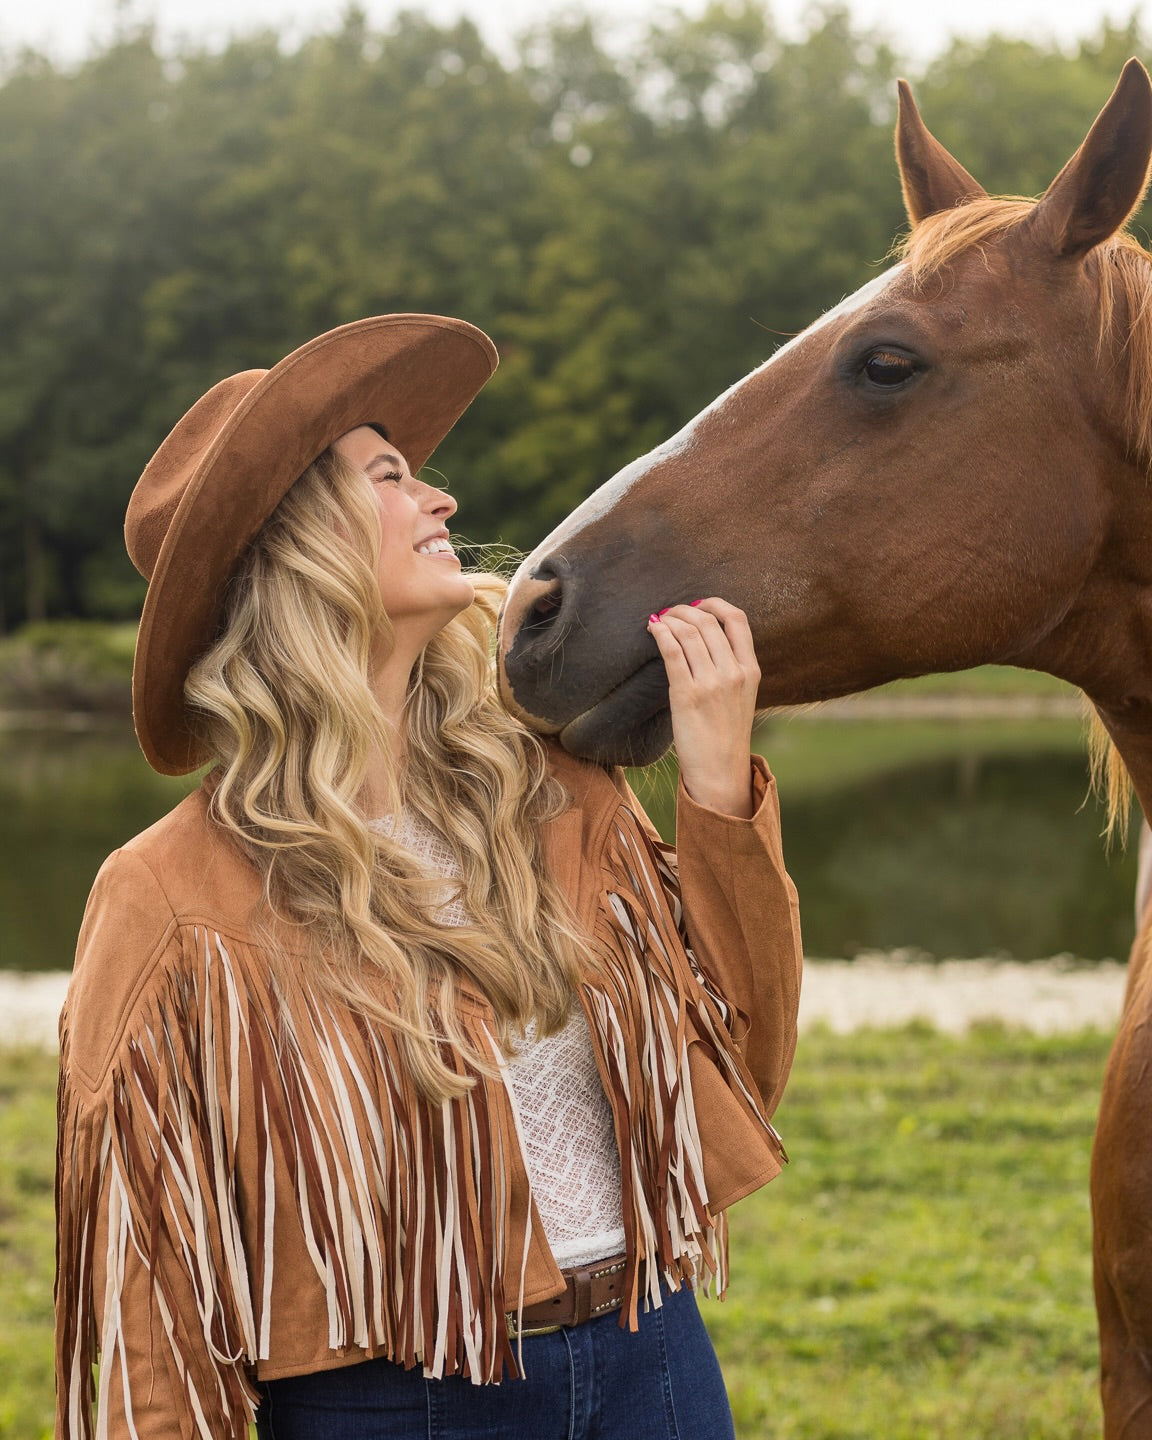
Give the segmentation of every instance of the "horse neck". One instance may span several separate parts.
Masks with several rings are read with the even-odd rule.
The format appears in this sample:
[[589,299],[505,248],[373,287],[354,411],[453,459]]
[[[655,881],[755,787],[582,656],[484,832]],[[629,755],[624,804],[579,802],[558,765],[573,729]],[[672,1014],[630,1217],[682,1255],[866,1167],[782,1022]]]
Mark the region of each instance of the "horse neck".
[[1087,579],[1059,625],[1012,657],[1014,663],[1055,675],[1078,687],[1091,703],[1122,767],[1108,765],[1110,793],[1117,794],[1116,776],[1126,772],[1146,818],[1152,825],[1152,551],[1145,538],[1152,533],[1152,476],[1147,465],[1122,451],[1122,439],[1116,440],[1116,454],[1091,478],[1111,494],[1111,510],[1104,538]]

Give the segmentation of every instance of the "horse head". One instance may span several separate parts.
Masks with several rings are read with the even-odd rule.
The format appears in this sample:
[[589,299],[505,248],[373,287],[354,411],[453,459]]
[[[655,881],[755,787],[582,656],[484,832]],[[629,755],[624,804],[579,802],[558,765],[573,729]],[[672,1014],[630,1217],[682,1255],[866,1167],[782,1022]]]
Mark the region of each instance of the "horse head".
[[1079,684],[1108,716],[1152,717],[1152,672],[1145,692],[1132,688],[1152,645],[1152,264],[1122,228],[1144,191],[1152,146],[1152,85],[1133,59],[1080,148],[1038,201],[991,198],[927,131],[903,83],[895,146],[911,229],[897,262],[781,348],[668,440],[609,479],[525,560],[508,594],[499,650],[502,691],[511,707],[578,756],[644,764],[664,751],[671,735],[663,666],[645,626],[650,611],[718,593],[748,612],[763,676],[758,702],[765,707],[816,701],[906,676],[994,662],[1045,669]]

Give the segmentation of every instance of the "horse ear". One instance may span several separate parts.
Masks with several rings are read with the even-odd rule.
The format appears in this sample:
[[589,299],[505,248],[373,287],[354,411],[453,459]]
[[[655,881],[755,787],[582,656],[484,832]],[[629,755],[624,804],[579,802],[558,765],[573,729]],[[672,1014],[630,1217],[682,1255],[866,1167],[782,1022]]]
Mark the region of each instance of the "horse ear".
[[1147,183],[1152,144],[1152,84],[1142,64],[1133,57],[1127,63],[1113,93],[1083,143],[1050,186],[1027,223],[1031,232],[1050,250],[1063,257],[1079,258],[1118,231],[1139,203]]
[[905,205],[909,219],[915,225],[928,216],[986,194],[983,188],[930,133],[921,118],[906,80],[898,81],[899,104],[896,131],[896,151]]

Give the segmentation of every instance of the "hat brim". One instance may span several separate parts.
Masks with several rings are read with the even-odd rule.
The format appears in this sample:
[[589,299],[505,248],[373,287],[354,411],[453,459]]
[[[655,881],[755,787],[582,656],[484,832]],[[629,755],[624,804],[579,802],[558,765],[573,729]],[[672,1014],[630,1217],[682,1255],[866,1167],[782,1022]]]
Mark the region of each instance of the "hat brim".
[[497,352],[486,334],[460,320],[429,315],[389,315],[357,321],[324,334],[290,354],[260,378],[231,413],[194,471],[160,546],[141,615],[133,671],[133,716],[139,743],[152,768],[163,774],[185,774],[208,760],[187,726],[183,686],[190,667],[216,637],[228,581],[249,543],[296,480],[337,438],[364,423],[383,426],[415,475],[496,369]]

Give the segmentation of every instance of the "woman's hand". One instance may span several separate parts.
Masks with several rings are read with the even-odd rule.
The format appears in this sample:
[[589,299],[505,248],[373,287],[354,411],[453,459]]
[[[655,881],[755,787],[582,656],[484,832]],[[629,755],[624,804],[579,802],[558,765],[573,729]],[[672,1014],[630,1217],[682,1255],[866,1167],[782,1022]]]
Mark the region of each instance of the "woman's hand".
[[750,762],[750,741],[760,674],[747,617],[740,609],[715,596],[686,605],[677,605],[649,619],[648,626],[666,666],[674,740],[685,790],[696,803],[719,812],[749,818],[753,812]]

